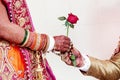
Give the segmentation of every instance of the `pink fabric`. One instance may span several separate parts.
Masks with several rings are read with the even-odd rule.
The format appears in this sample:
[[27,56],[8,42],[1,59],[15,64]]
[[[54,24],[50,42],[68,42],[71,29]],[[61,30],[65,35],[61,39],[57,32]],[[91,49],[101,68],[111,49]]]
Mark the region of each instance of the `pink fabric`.
[[46,68],[47,70],[51,79],[49,80],[56,80],[56,79],[52,71],[50,66],[49,65],[47,60],[45,58]]
[[[23,28],[28,29],[31,31],[32,31],[36,30],[34,28],[30,14],[25,0],[3,0],[3,1],[5,4],[6,8],[8,12],[8,14],[10,21],[14,23],[19,25],[19,26]],[[31,57],[31,53],[26,49],[24,48],[20,48],[20,49],[22,53],[23,56],[24,54],[24,58],[26,62],[25,62],[27,66],[26,67],[26,71],[28,72],[27,75],[27,80],[30,79],[28,80],[33,80],[34,76],[32,73],[33,72],[32,70],[34,69],[33,66],[29,65],[32,64],[31,58],[29,57]],[[47,60],[45,60],[45,64],[43,60],[43,62],[41,62],[42,67],[44,68],[43,73],[43,74],[47,76],[46,80],[56,80],[54,75],[48,63],[47,64]],[[0,80],[2,80],[1,78],[0,76]],[[17,79],[12,79],[15,80]]]

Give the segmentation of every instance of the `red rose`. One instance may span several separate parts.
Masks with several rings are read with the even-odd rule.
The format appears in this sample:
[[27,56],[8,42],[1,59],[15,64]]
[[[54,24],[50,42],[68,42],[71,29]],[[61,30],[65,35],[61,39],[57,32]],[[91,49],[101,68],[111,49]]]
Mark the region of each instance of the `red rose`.
[[65,25],[67,29],[66,33],[67,37],[69,33],[69,28],[75,29],[74,28],[74,24],[76,24],[79,19],[77,16],[71,13],[69,13],[67,18],[64,16],[59,17],[57,18],[61,21],[65,21],[64,25]]
[[67,21],[73,24],[77,23],[77,22],[79,19],[77,16],[71,13],[69,14],[68,15]]

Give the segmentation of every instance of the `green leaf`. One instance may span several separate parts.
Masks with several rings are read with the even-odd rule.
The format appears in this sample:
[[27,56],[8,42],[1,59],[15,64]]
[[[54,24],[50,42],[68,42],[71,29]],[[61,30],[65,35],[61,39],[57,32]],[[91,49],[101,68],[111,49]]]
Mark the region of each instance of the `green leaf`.
[[66,20],[65,22],[65,26],[69,26],[69,22]]
[[59,21],[60,19],[61,21],[66,20],[66,17],[62,16],[63,17],[58,17]]
[[71,61],[75,61],[76,57],[75,59],[75,55],[72,54],[70,57]]
[[74,25],[72,24],[68,25],[72,28],[74,28]]
[[76,66],[76,58],[74,54],[73,53],[70,57],[70,58],[72,62],[73,66]]
[[73,66],[76,66],[76,61],[72,61]]

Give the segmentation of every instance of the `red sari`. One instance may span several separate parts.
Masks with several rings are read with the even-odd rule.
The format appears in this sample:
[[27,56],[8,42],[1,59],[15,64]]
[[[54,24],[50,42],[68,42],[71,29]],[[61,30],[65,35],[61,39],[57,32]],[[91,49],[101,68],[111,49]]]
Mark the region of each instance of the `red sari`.
[[[29,50],[30,49],[20,47],[12,43],[10,43],[4,40],[0,40],[0,80],[56,80],[46,59],[42,57],[42,52]],[[31,31],[34,31],[34,29],[29,11],[27,7],[26,2],[25,0],[2,0],[4,5],[5,5],[7,12],[8,12],[9,20],[14,23],[25,29],[27,29]],[[38,68],[38,64],[41,70],[39,72],[35,70]],[[39,58],[37,58],[37,54],[39,54]],[[39,64],[37,63],[38,59],[40,62]]]

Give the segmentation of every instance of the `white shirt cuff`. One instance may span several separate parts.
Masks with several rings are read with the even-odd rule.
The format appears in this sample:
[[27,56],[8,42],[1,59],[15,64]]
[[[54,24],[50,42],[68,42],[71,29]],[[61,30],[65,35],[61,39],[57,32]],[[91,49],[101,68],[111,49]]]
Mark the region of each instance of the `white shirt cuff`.
[[84,65],[81,67],[78,68],[81,70],[87,72],[89,69],[91,65],[91,64],[90,60],[88,56],[84,54],[81,54],[84,60]]
[[47,51],[51,51],[54,47],[55,41],[53,37],[49,36],[49,40],[50,40],[48,49],[47,50]]

